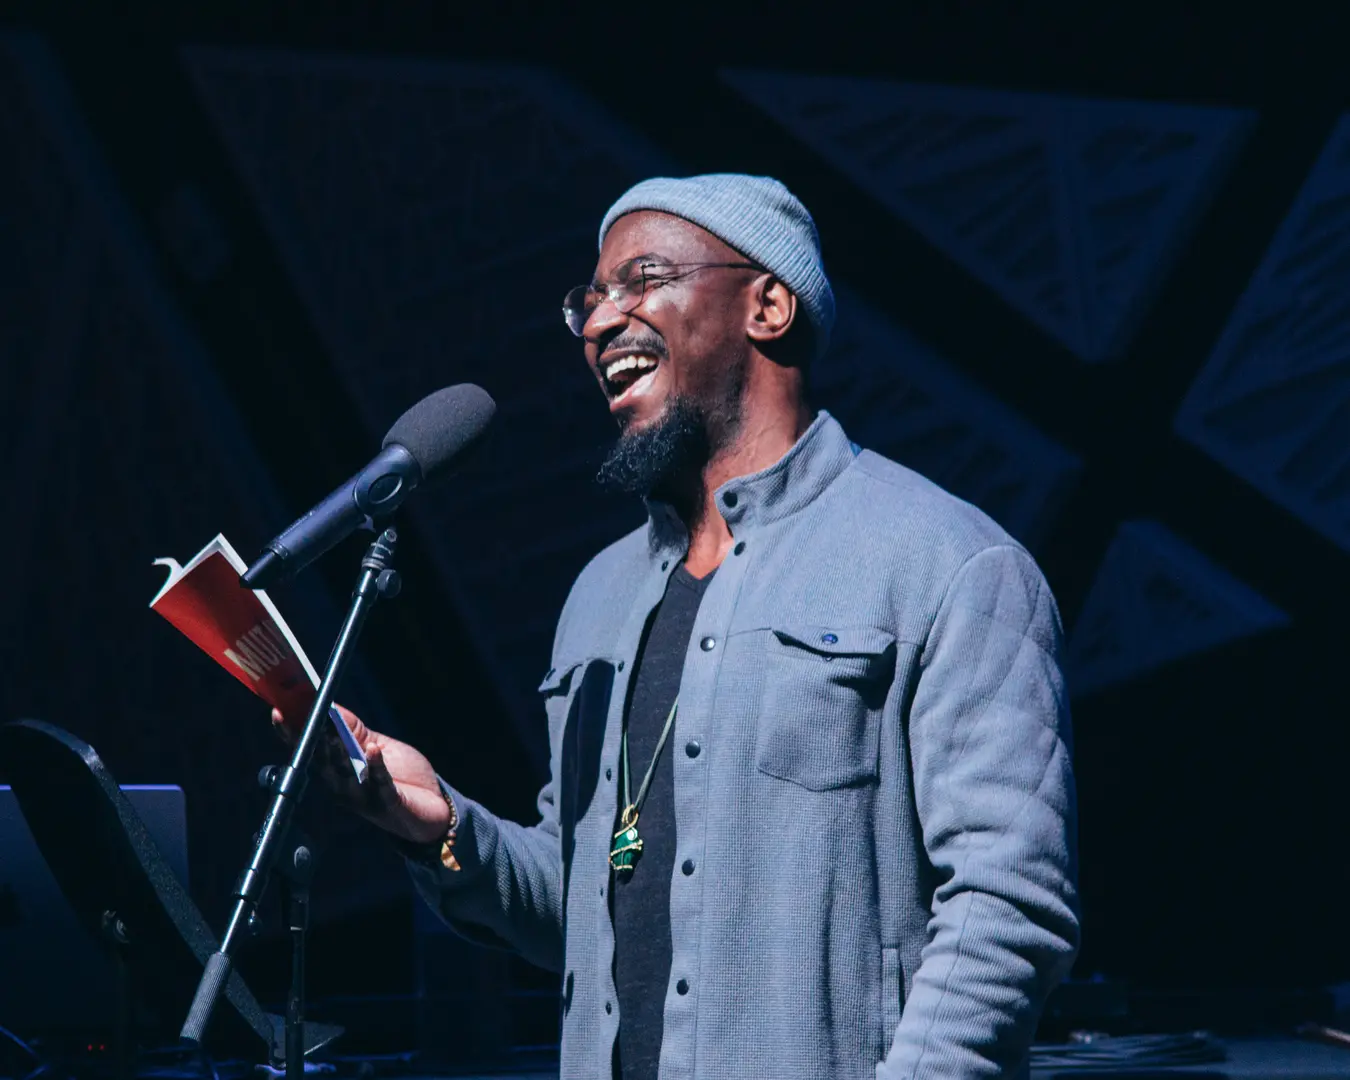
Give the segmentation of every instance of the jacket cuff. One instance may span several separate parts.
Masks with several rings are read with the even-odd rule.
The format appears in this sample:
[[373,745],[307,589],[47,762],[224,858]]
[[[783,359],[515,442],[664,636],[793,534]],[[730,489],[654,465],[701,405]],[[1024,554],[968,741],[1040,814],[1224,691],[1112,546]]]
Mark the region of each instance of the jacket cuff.
[[445,796],[454,808],[457,822],[453,850],[459,869],[453,870],[443,865],[440,858],[441,841],[418,845],[395,838],[394,846],[405,858],[416,882],[421,886],[443,893],[474,882],[491,863],[495,855],[498,841],[497,818],[476,803],[456,791],[438,775],[437,779]]

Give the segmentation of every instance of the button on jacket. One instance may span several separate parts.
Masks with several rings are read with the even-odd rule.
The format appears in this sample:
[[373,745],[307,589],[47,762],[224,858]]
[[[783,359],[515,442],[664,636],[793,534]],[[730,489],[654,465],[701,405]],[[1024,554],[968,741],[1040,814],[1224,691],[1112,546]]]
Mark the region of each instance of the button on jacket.
[[[1078,943],[1075,807],[1067,697],[1058,662],[1062,631],[1053,599],[1030,555],[982,513],[893,461],[855,447],[824,411],[786,456],[766,471],[732,480],[714,494],[736,543],[707,589],[686,654],[673,736],[677,853],[671,881],[672,966],[665,1000],[662,1080],[966,1077],[1019,1075],[1045,997],[1071,964]],[[579,575],[559,620],[551,668],[540,689],[548,719],[552,770],[533,826],[506,821],[447,787],[459,813],[458,872],[408,863],[419,890],[457,931],[481,943],[510,947],[562,976],[561,1078],[607,1078],[620,1017],[614,991],[608,853],[616,822],[622,713],[644,624],[687,548],[687,532],[669,507],[652,500],[648,524],[604,550]]]

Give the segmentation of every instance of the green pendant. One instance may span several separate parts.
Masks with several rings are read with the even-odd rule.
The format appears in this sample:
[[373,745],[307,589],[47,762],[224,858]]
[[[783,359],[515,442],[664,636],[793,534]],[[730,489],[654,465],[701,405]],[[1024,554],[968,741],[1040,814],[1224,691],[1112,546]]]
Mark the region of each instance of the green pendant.
[[638,811],[635,805],[629,805],[621,814],[620,828],[614,835],[609,858],[611,867],[618,873],[632,873],[644,845],[637,828]]

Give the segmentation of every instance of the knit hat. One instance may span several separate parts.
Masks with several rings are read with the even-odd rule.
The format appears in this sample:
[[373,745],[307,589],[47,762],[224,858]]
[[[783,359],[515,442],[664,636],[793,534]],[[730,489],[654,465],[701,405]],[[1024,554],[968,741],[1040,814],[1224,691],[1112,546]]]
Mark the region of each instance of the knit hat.
[[621,215],[642,210],[663,211],[702,227],[780,279],[794,293],[814,331],[816,358],[826,351],[835,317],[835,298],[823,268],[817,231],[812,217],[800,201],[777,179],[737,174],[710,174],[685,178],[651,178],[630,188],[607,212],[600,227],[599,240],[601,247],[610,228]]

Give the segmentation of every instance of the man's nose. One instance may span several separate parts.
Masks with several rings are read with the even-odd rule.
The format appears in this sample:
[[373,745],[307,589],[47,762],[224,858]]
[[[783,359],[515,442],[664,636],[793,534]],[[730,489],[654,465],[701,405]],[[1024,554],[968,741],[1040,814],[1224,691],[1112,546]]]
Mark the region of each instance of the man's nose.
[[620,312],[616,304],[607,297],[590,312],[583,329],[583,337],[589,344],[601,345],[604,339],[611,336],[628,323],[628,315]]

